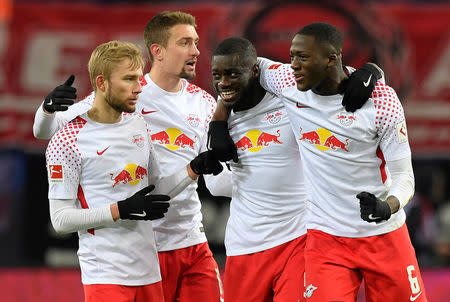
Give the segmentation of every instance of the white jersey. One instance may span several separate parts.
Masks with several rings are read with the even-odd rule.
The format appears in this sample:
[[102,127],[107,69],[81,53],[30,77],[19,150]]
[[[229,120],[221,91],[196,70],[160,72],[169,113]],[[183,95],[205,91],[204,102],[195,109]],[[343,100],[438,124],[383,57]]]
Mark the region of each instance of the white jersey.
[[403,109],[393,88],[379,82],[371,96],[362,108],[353,113],[345,111],[342,105],[342,95],[321,96],[310,91],[302,92],[297,89],[290,66],[286,64],[275,64],[268,60],[263,60],[261,80],[263,87],[283,98],[293,130],[300,148],[304,170],[305,181],[308,192],[307,228],[320,230],[336,236],[355,237],[364,237],[386,233],[398,229],[405,221],[405,213],[403,209],[392,215],[388,221],[377,224],[364,221],[360,218],[360,206],[356,195],[364,190],[381,198],[386,198],[391,182],[390,172],[385,165],[386,161],[393,161],[411,157]]
[[[206,143],[208,126],[216,107],[215,99],[205,91],[183,79],[182,88],[179,92],[167,92],[156,85],[150,78],[148,73],[141,80],[142,92],[139,96],[135,112],[142,115],[150,127],[152,134],[151,138],[160,164],[162,177],[173,174],[185,166],[202,151],[206,151]],[[206,238],[202,223],[201,206],[197,191],[197,183],[195,182],[170,201],[170,207],[164,218],[153,222],[158,250],[163,251],[178,249],[206,242]],[[72,119],[90,109],[94,99],[94,93],[92,93],[83,100],[69,107],[66,112],[57,112],[50,128],[51,130],[60,128]],[[40,108],[36,114],[35,129],[39,124],[43,114]],[[204,179],[207,181],[209,174]]]
[[[141,116],[134,114],[123,114],[120,122],[112,124],[105,124],[92,121],[85,113],[70,122],[55,134],[49,143],[46,153],[49,185],[49,199],[77,199],[77,208],[100,208],[129,197],[152,182],[157,182],[160,174],[158,163],[154,156],[149,133],[145,122]],[[98,228],[78,231],[79,245],[78,254],[82,275],[82,284],[105,284],[142,285],[154,283],[161,280],[155,240],[151,221],[118,220]]]
[[237,148],[239,159],[238,163],[231,162],[233,188],[230,215],[226,229],[225,241],[226,253],[230,256],[254,253],[275,247],[299,237],[307,232],[303,221],[306,204],[306,195],[299,151],[289,123],[286,111],[280,99],[270,93],[266,93],[262,101],[254,107],[248,110],[237,112],[232,112],[228,121],[231,136]]

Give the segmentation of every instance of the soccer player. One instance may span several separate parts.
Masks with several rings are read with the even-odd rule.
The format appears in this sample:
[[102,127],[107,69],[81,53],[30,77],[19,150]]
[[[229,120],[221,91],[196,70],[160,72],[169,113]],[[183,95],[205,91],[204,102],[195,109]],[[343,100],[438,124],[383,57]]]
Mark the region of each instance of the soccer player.
[[[414,194],[414,178],[403,108],[394,90],[380,81],[363,107],[353,113],[345,111],[342,105],[342,84],[347,77],[342,66],[342,40],[340,32],[330,24],[318,22],[303,27],[294,37],[290,50],[291,65],[282,65],[266,60],[261,61],[261,82],[264,88],[283,98],[299,146],[302,159],[305,183],[308,190],[308,209],[306,217],[307,239],[305,250],[305,297],[309,301],[355,301],[358,290],[364,279],[367,301],[426,301],[425,290],[414,251],[408,235],[403,208]],[[368,77],[365,83],[369,83],[372,79]]]
[[302,300],[303,294],[304,247],[306,238],[306,231],[303,219],[306,205],[306,195],[299,151],[282,102],[277,96],[264,90],[259,83],[259,73],[256,50],[249,40],[234,37],[226,39],[219,44],[213,53],[212,62],[212,74],[214,87],[225,107],[232,109],[228,122],[231,137],[237,146],[239,158],[239,163],[231,162],[233,192],[230,208],[230,216],[226,228],[225,243],[227,256],[224,283],[225,301],[249,301],[261,302],[266,301],[295,302]]
[[[138,95],[142,90],[139,82],[144,64],[141,50],[132,43],[112,41],[100,45],[94,50],[89,61],[89,75],[96,94],[92,108],[71,121],[55,134],[48,145],[46,156],[48,172],[50,213],[52,223],[57,232],[63,233],[79,231],[79,248],[78,252],[86,301],[164,301],[156,247],[151,220],[162,218],[167,211],[170,197],[166,195],[149,195],[155,186],[148,186],[149,181],[158,185],[158,190],[174,196],[198,177],[189,164],[175,174],[162,180],[147,125],[141,116],[134,113]],[[201,170],[202,158],[193,160],[192,165]]]
[[[148,123],[152,133],[151,137],[161,165],[161,176],[165,177],[177,171],[206,149],[206,137],[208,125],[216,106],[214,98],[202,89],[188,82],[195,77],[195,69],[199,53],[197,46],[199,39],[195,29],[195,19],[192,15],[181,12],[162,12],[153,17],[146,26],[144,32],[144,41],[149,52],[152,65],[151,71],[141,79],[142,89],[136,108]],[[222,290],[218,267],[209,248],[202,223],[201,205],[196,190],[198,183],[194,182],[178,195],[171,199],[170,207],[164,218],[154,221],[153,225],[160,264],[165,301],[217,301],[221,300]],[[54,90],[49,94],[41,107],[37,110],[33,127],[34,135],[39,138],[48,138],[58,129],[78,115],[87,111],[92,105],[94,94],[66,109],[76,96],[70,80]],[[63,112],[54,112],[68,109]],[[205,177],[207,183],[209,178]]]

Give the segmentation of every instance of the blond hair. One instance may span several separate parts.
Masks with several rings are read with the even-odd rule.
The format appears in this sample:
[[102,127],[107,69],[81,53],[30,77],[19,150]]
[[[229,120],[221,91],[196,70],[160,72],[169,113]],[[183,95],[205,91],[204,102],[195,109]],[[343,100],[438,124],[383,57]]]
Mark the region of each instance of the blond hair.
[[140,47],[130,42],[115,41],[111,41],[99,45],[92,53],[88,65],[89,74],[91,83],[95,91],[97,89],[96,84],[96,79],[98,75],[102,75],[107,79],[109,79],[114,67],[125,59],[129,59],[131,63],[130,66],[133,69],[144,68],[145,64],[142,54],[142,51]]
[[190,14],[184,12],[178,11],[164,11],[154,16],[147,24],[144,31],[144,41],[147,48],[150,56],[150,60],[153,62],[154,59],[152,53],[151,55],[150,46],[153,44],[159,44],[166,48],[170,35],[169,30],[174,26],[179,24],[186,25],[190,25],[196,27],[196,22],[195,17]]

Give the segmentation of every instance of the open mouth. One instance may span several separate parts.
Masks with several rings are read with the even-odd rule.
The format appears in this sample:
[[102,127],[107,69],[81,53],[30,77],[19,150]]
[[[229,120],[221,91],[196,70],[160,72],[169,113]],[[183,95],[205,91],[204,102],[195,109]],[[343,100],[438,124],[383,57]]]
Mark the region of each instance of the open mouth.
[[294,78],[296,82],[303,81],[304,79],[304,75],[302,74],[294,73]]
[[189,60],[191,61],[187,61],[186,64],[189,68],[190,69],[195,69],[196,61],[197,60]]
[[223,90],[225,91],[221,91],[220,94],[221,98],[225,101],[227,101],[233,99],[237,93],[235,90]]

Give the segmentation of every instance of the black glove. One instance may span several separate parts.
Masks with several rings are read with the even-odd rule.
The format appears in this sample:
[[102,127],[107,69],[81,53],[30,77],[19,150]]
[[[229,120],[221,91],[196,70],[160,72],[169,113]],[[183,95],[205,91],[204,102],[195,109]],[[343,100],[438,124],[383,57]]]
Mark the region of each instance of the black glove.
[[232,159],[236,164],[238,161],[237,149],[234,142],[231,137],[228,130],[228,125],[226,121],[211,121],[209,125],[208,135],[207,142],[207,146],[208,150],[212,151],[215,158],[223,162],[228,161]]
[[354,71],[345,82],[345,91],[342,103],[346,111],[353,112],[362,107],[368,99],[372,93],[375,88],[376,83],[378,79],[382,77],[380,70],[371,64],[367,63],[360,68]]
[[164,213],[168,212],[169,203],[161,201],[169,201],[170,197],[166,195],[157,195],[159,194],[152,195],[148,194],[156,187],[154,185],[150,185],[137,192],[130,197],[124,200],[117,202],[120,216],[121,219],[140,220],[153,220],[158,219],[164,217]]
[[204,174],[210,174],[217,175],[222,172],[223,168],[223,167],[219,161],[215,158],[211,152],[212,151],[206,151],[201,153],[190,162],[191,170],[192,168],[193,172],[199,175]]
[[71,86],[73,84],[75,76],[71,75],[65,82],[65,83],[56,87],[53,91],[49,93],[44,102],[43,107],[47,112],[52,113],[56,111],[66,111],[70,105],[74,104],[74,101],[77,97],[76,92],[76,88]]
[[374,195],[370,193],[366,192],[361,192],[356,196],[360,201],[360,211],[362,219],[368,222],[379,222],[387,220],[391,217],[391,209],[388,203],[378,198]]

